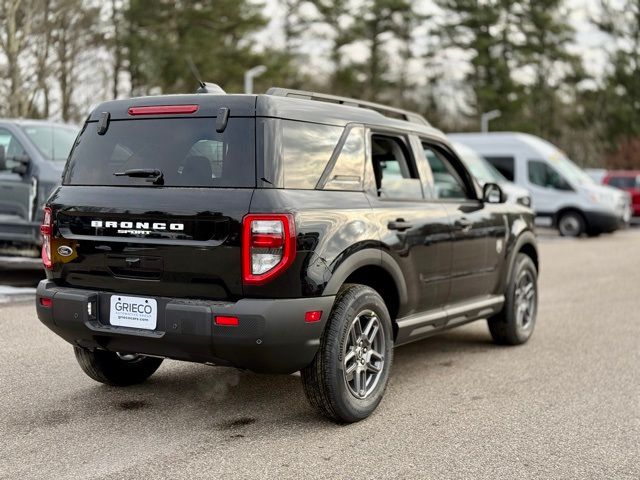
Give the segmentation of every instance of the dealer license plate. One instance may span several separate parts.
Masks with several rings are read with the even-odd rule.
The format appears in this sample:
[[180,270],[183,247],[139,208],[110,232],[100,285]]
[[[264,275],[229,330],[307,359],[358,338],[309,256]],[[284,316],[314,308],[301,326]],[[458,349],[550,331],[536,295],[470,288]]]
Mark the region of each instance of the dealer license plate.
[[153,330],[156,328],[157,320],[157,303],[155,299],[117,295],[112,295],[110,301],[110,324],[116,326]]

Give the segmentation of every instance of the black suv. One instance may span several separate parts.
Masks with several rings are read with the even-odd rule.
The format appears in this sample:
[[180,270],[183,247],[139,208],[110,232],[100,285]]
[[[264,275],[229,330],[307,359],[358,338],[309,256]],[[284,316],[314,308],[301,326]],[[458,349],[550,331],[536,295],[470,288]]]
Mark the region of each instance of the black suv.
[[79,365],[92,379],[111,385],[131,385],[149,378],[165,358],[232,366],[257,372],[289,374],[300,370],[306,396],[322,414],[349,423],[367,417],[381,401],[391,369],[393,348],[484,317],[495,342],[521,345],[531,336],[536,318],[538,257],[530,209],[504,204],[501,189],[492,183],[479,188],[442,133],[413,113],[352,99],[274,88],[264,95],[200,94],[150,97],[104,102],[89,115],[67,161],[61,186],[52,194],[45,209],[43,259],[48,276],[38,287],[36,305],[41,322],[73,345]]

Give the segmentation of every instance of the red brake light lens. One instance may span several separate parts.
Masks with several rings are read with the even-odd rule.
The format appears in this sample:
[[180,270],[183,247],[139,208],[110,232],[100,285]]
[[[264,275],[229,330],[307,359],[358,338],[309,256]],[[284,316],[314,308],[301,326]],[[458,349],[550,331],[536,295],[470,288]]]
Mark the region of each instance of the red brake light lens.
[[129,115],[133,116],[146,115],[155,115],[178,114],[191,114],[197,112],[200,106],[196,105],[169,105],[167,106],[150,106],[130,107],[128,110]]
[[42,297],[40,299],[40,303],[43,307],[48,308],[50,308],[52,305],[52,298]]
[[41,255],[44,267],[47,269],[53,269],[53,263],[51,253],[51,237],[53,230],[53,221],[52,212],[49,207],[45,207],[43,221],[40,230],[43,237],[43,241]]
[[288,214],[251,214],[244,217],[242,238],[243,262],[242,268],[243,274],[243,282],[247,284],[260,285],[277,276],[289,267],[295,257],[296,249],[296,241],[294,221],[293,216]]
[[238,317],[232,316],[216,316],[215,319],[215,324],[221,326],[237,326],[239,325],[239,321]]

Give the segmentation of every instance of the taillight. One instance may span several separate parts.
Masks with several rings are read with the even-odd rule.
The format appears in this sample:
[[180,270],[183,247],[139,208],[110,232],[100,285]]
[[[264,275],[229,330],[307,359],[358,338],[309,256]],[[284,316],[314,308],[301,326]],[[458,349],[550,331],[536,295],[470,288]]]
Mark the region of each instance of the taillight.
[[256,285],[262,284],[278,275],[293,263],[296,251],[296,240],[293,216],[288,214],[251,214],[244,217],[242,239],[243,263],[242,267],[244,283]]
[[45,207],[43,221],[40,228],[40,231],[43,237],[43,242],[41,256],[45,269],[52,269],[53,265],[51,251],[51,237],[53,230],[53,221],[52,212],[49,207]]

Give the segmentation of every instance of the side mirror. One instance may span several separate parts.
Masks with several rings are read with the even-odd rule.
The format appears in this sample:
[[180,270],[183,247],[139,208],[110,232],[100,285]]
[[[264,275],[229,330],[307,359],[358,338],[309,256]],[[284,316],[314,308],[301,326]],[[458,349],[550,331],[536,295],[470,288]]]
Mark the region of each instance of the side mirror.
[[5,148],[4,146],[5,145],[0,145],[0,171],[6,170]]
[[501,188],[498,184],[494,183],[485,183],[483,187],[483,201],[487,203],[497,204],[499,203],[503,203],[507,200]]
[[30,158],[25,155],[23,156],[17,156],[12,159],[17,163],[17,164],[11,168],[12,173],[15,173],[20,175],[24,175],[28,172],[28,168],[30,163]]

